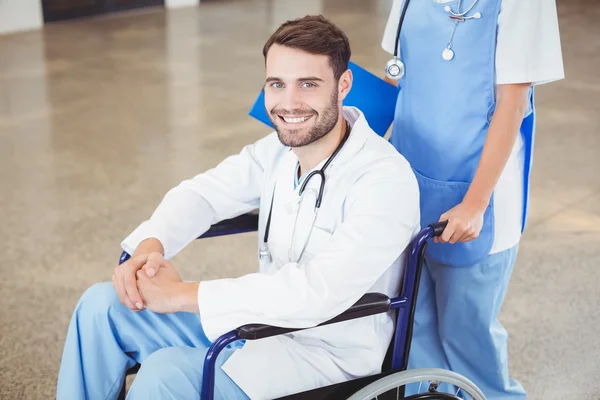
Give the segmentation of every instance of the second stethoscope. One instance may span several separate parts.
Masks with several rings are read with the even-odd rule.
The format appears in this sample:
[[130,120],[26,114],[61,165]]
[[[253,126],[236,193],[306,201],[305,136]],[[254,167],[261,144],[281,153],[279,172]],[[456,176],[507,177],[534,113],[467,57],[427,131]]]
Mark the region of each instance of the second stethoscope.
[[[479,0],[474,0],[470,7],[468,7],[466,11],[461,11],[461,0],[458,0],[457,12],[453,11],[450,5],[445,5],[444,10],[449,13],[449,18],[455,22],[449,41],[446,47],[442,52],[442,58],[447,61],[451,61],[454,57],[455,53],[452,47],[452,43],[456,29],[459,23],[471,19],[477,19],[481,18],[481,13],[477,12],[470,16],[466,16],[475,6]],[[397,29],[394,50],[394,57],[387,62],[385,69],[386,76],[391,79],[398,80],[404,76],[405,70],[404,64],[400,59],[398,49],[399,51],[400,34],[402,26],[410,0],[405,0],[401,13]]]
[[[307,175],[300,187],[299,192],[300,200],[292,231],[290,246],[288,253],[288,262],[298,262],[302,256],[305,250],[311,234],[323,197],[325,181],[325,170],[337,155],[345,144],[350,134],[351,129],[349,123],[345,120],[346,128],[345,135],[335,150],[320,169],[314,170]],[[310,229],[299,254],[292,260],[293,247],[298,219],[305,195],[305,190],[310,179],[315,176],[320,176],[320,185],[316,197]],[[269,213],[266,224],[263,242],[259,251],[259,261],[267,263],[272,263],[272,257],[268,245],[275,191],[274,187]]]

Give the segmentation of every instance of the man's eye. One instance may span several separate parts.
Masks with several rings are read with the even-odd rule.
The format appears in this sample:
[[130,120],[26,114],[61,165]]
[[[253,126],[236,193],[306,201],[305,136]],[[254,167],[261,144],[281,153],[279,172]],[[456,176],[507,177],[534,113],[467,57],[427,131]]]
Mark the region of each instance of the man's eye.
[[282,88],[283,86],[284,85],[280,82],[273,82],[271,85],[272,87],[277,88]]
[[317,87],[316,86],[314,83],[310,82],[304,82],[302,85],[302,87],[307,88]]

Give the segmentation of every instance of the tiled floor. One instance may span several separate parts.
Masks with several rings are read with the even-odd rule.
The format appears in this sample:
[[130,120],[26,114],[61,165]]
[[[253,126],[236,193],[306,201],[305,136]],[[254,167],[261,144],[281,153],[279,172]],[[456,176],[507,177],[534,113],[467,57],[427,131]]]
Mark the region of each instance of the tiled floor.
[[[160,10],[58,24],[37,32],[0,37],[0,241],[3,249],[0,276],[0,399],[44,399],[53,397],[58,366],[70,314],[80,294],[94,282],[109,279],[119,253],[119,241],[152,211],[165,192],[180,180],[204,170],[269,131],[246,115],[264,79],[261,47],[272,30],[287,18],[322,12],[348,32],[352,45],[354,61],[379,74],[389,57],[378,47],[391,0],[326,0],[249,0],[236,2],[212,1],[199,7],[166,13]],[[513,375],[527,387],[531,399],[600,399],[600,108],[600,4],[592,0],[561,0],[558,6],[567,80],[540,87],[537,92],[538,132],[533,179],[531,216],[501,319],[510,333],[510,359]],[[185,279],[201,279],[239,275],[254,269],[256,236],[250,234],[195,243],[175,259]]]

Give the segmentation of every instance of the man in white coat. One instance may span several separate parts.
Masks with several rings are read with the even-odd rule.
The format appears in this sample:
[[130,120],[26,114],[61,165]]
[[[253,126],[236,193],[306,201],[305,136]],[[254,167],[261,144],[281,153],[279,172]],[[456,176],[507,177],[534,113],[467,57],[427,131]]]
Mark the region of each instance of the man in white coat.
[[[93,285],[79,300],[69,327],[58,382],[57,399],[116,399],[126,370],[137,363],[142,366],[129,392],[129,399],[199,399],[201,390],[202,362],[210,343],[223,334],[248,323],[300,328],[316,326],[345,311],[367,292],[378,292],[393,296],[398,294],[406,247],[419,228],[419,198],[417,182],[407,161],[386,141],[372,131],[360,110],[341,105],[353,85],[349,68],[350,48],[346,35],[325,18],[310,16],[283,24],[264,45],[266,69],[265,105],[276,131],[209,170],[170,189],[150,219],[142,223],[121,244],[133,258],[114,269],[112,282]],[[394,331],[393,315],[388,313],[230,346],[218,358],[215,388],[216,399],[268,399],[378,373]],[[237,278],[183,283],[170,259],[216,222],[258,209],[259,216],[260,271]],[[309,173],[322,170],[326,180],[320,197],[321,175]]]

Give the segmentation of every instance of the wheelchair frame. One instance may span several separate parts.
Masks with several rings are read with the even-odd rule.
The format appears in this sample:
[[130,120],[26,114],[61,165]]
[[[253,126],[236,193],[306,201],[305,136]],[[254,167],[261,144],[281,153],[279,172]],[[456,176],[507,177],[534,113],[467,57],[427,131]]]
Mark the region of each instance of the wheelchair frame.
[[[386,295],[379,293],[367,293],[361,299],[345,312],[330,320],[316,326],[321,326],[345,321],[394,310],[398,312],[393,341],[393,350],[391,356],[391,366],[382,373],[387,374],[406,370],[411,345],[413,324],[419,282],[428,239],[441,235],[446,225],[445,221],[429,225],[423,229],[414,237],[409,246],[400,295],[391,299]],[[213,400],[214,394],[215,364],[218,355],[229,343],[239,340],[254,340],[310,328],[295,329],[256,324],[249,324],[240,327],[221,336],[213,343],[206,354],[203,370],[201,400]],[[258,214],[250,213],[222,221],[214,225],[198,239],[257,231],[258,223]],[[131,256],[126,252],[122,252],[119,264],[128,260]],[[125,381],[119,399],[125,399]],[[340,383],[345,384],[359,381],[364,378]],[[138,370],[135,367],[126,374],[134,373]],[[290,399],[299,394],[284,397]]]

